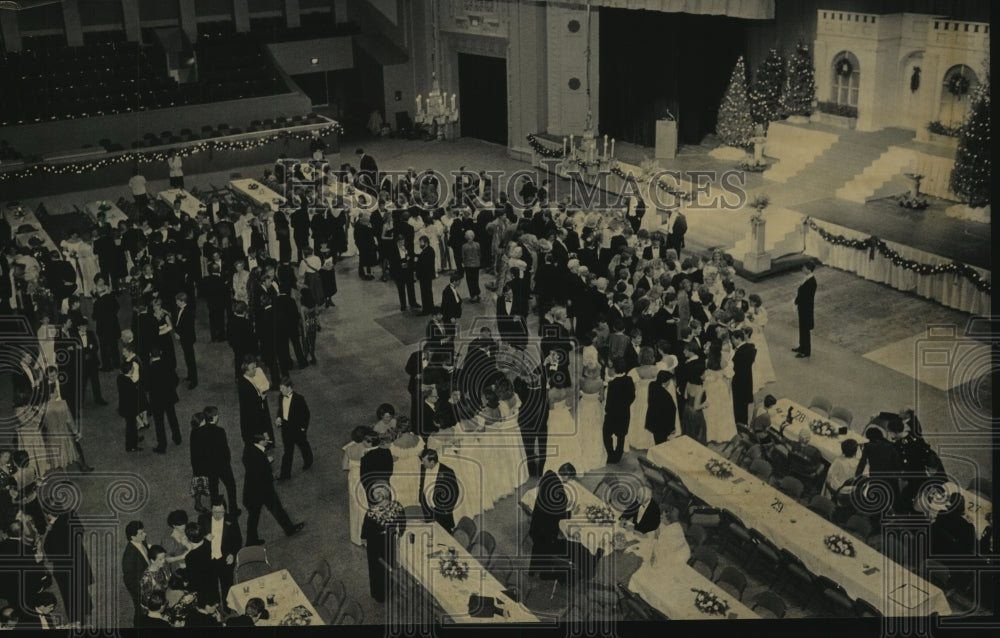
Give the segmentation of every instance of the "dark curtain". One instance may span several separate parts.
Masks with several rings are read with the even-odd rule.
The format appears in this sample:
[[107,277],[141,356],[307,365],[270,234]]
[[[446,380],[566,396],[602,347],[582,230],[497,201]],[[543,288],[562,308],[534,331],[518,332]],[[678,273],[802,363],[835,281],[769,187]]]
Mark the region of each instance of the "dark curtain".
[[717,110],[736,60],[745,50],[748,21],[724,17],[600,8],[600,129],[611,137],[648,147],[655,146],[655,121],[664,115],[668,108],[678,119],[680,143],[697,145],[705,135],[714,131]]
[[459,80],[459,110],[461,133],[463,137],[472,137],[504,145],[508,144],[507,99],[506,87],[506,59],[467,54],[458,54]]

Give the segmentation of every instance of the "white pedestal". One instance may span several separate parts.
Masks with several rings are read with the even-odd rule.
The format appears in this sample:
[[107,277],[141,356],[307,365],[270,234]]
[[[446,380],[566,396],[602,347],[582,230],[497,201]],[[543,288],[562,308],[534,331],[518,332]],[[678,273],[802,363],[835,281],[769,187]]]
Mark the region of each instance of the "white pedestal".
[[762,219],[750,219],[751,247],[751,251],[745,254],[743,260],[744,269],[749,272],[758,273],[770,269],[772,262],[770,252],[765,250],[765,236],[766,220]]
[[669,159],[675,158],[678,146],[678,141],[677,122],[669,120],[657,120],[655,127],[655,158],[658,159],[664,158]]

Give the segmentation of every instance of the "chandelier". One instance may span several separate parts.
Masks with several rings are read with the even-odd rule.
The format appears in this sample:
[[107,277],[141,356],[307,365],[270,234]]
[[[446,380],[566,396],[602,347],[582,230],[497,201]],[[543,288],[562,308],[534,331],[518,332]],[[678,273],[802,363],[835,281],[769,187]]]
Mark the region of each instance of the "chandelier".
[[441,140],[454,136],[454,127],[449,126],[458,122],[459,118],[458,110],[456,106],[456,94],[452,93],[449,100],[449,94],[441,91],[438,79],[438,67],[440,59],[440,38],[437,5],[436,0],[431,2],[432,12],[432,32],[434,41],[431,53],[432,84],[424,105],[422,95],[418,94],[415,99],[415,122],[419,125],[426,127],[432,137]]

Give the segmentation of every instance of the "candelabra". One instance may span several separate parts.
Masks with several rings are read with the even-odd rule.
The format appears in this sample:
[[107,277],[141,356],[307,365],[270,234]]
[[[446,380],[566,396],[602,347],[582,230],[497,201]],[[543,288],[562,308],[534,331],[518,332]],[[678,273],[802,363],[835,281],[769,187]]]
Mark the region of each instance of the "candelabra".
[[416,108],[415,123],[431,128],[431,135],[440,140],[445,139],[448,125],[457,123],[459,119],[458,110],[456,106],[456,94],[452,93],[448,104],[448,95],[440,90],[439,84],[435,73],[433,78],[431,91],[427,95],[426,106],[421,95],[416,96]]
[[603,135],[603,149],[598,149],[598,139],[589,124],[590,119],[588,115],[588,126],[583,135],[578,138],[573,135],[563,139],[563,160],[560,167],[560,173],[564,174],[581,170],[592,175],[601,172],[609,171],[614,161],[614,154],[615,140],[611,138],[609,147],[609,135]]

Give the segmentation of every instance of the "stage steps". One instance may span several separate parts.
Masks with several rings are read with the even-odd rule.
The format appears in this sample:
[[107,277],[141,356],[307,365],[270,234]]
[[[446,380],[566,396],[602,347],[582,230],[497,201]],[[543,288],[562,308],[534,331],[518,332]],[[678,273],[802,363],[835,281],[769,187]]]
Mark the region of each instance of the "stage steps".
[[912,151],[894,145],[884,152],[859,174],[836,190],[835,194],[837,198],[860,203],[904,192],[908,189],[908,182],[901,174],[915,170],[916,158]]
[[766,180],[779,183],[785,183],[803,170],[837,142],[839,138],[837,134],[774,121],[769,127],[765,149],[765,156],[778,158],[779,162],[764,172],[763,176]]
[[[771,253],[771,258],[775,259],[787,255],[802,252],[804,248],[801,226],[803,218],[802,214],[783,208],[768,208],[763,215],[767,223],[765,227],[765,250]],[[743,237],[737,241],[727,252],[740,261],[753,247],[753,241],[747,224]]]

